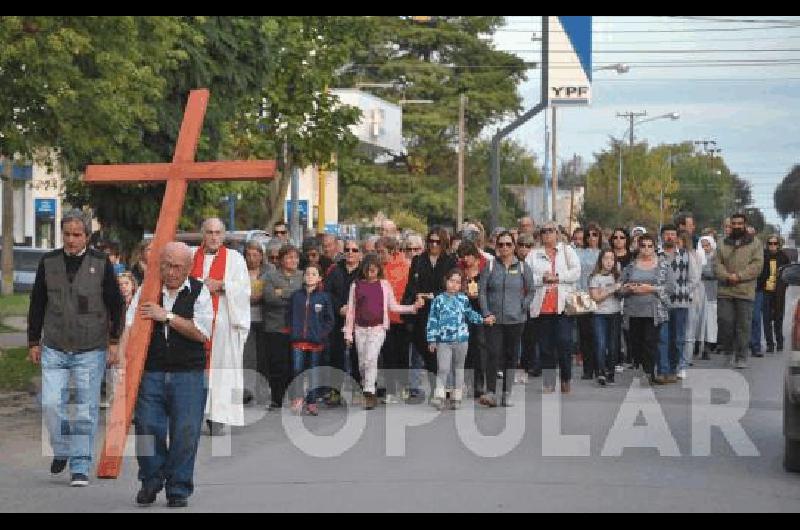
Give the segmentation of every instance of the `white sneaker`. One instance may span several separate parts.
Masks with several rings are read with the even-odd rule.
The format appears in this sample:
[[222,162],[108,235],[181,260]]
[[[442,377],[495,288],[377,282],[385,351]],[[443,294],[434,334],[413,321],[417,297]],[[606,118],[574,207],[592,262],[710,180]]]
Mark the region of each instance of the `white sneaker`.
[[528,384],[528,374],[525,370],[521,370],[520,383],[523,384]]
[[678,380],[679,379],[682,380],[686,379],[687,373],[685,369],[680,369],[677,375]]
[[622,365],[616,365],[615,370],[616,373],[623,373],[624,371],[624,366]]
[[391,394],[386,394],[385,398],[382,399],[383,403],[389,405],[394,404],[398,404],[402,403],[395,395]]

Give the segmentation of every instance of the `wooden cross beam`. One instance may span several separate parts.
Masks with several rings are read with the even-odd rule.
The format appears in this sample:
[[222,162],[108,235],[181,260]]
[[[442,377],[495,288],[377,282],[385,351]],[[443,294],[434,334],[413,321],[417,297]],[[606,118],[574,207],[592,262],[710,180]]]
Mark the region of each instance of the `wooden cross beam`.
[[[274,178],[276,169],[276,161],[193,162],[210,94],[207,89],[191,90],[178,138],[172,163],[88,166],[83,181],[94,184],[133,183],[166,181],[166,188],[143,283],[140,302],[158,302],[161,286],[159,260],[160,252],[166,243],[174,240],[189,181],[222,180],[252,180]],[[153,322],[142,318],[137,312],[124,354],[125,377],[116,383],[115,395],[125,398],[114,400],[110,413],[103,450],[97,466],[97,477],[102,478],[115,478],[119,476],[124,448],[134,409],[152,332]]]

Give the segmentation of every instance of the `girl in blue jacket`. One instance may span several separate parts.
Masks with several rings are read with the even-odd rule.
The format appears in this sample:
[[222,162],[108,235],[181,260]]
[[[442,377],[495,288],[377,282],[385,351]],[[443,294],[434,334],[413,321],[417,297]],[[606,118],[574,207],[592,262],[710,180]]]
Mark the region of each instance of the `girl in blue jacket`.
[[468,348],[469,334],[469,324],[481,324],[485,322],[480,314],[473,310],[466,295],[461,292],[462,282],[462,272],[458,269],[453,269],[445,275],[446,291],[436,297],[432,303],[427,324],[427,341],[429,345],[429,352],[437,352],[438,370],[436,388],[431,404],[441,410],[445,404],[445,390],[446,380],[452,368],[455,372],[455,388],[452,393],[453,400],[452,407],[457,409],[461,404],[464,381],[464,366]]
[[305,409],[308,414],[316,416],[318,412],[316,403],[319,375],[315,369],[319,366],[327,339],[334,326],[333,304],[329,294],[321,289],[321,272],[317,265],[309,265],[304,272],[304,288],[296,291],[291,295],[287,318],[290,335],[291,352],[294,380],[291,385],[290,394],[292,401],[291,408],[294,413],[301,414],[304,406],[303,393],[304,379],[303,374],[308,358],[311,370],[310,385],[305,402]]

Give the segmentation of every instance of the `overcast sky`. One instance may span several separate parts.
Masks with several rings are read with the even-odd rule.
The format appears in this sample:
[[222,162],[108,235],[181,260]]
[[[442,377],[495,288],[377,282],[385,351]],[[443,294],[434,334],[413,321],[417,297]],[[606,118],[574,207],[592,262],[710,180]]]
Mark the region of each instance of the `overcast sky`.
[[[793,165],[800,162],[800,17],[777,16],[773,17],[730,16],[720,17],[593,17],[593,69],[616,63],[628,63],[631,72],[620,75],[610,70],[594,71],[593,100],[590,107],[558,109],[558,155],[560,163],[577,153],[590,163],[594,160],[593,154],[608,146],[609,134],[619,138],[627,131],[627,121],[616,117],[617,112],[646,111],[649,117],[674,112],[680,112],[680,120],[660,119],[634,127],[637,140],[646,139],[651,145],[713,138],[730,169],[752,184],[755,206],[761,209],[769,222],[791,228],[791,219],[782,224],[772,204],[774,190]],[[540,41],[531,38],[540,37],[541,16],[507,17],[508,25],[495,35],[496,48],[513,52],[528,61],[540,62]],[[526,145],[543,163],[544,157],[544,115],[540,114],[513,133],[512,137]],[[540,70],[532,69],[521,88],[525,111],[539,102]]]

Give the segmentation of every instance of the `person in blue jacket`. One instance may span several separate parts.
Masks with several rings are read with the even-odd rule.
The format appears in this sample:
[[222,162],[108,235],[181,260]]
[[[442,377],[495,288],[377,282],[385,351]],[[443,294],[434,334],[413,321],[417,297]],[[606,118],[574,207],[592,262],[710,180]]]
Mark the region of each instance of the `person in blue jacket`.
[[305,401],[305,411],[310,415],[317,415],[317,391],[319,375],[315,369],[319,366],[328,336],[334,327],[334,318],[333,305],[330,295],[321,288],[321,272],[317,265],[309,265],[304,272],[304,288],[296,291],[291,295],[287,317],[287,322],[290,332],[291,354],[294,378],[290,390],[292,400],[291,409],[295,414],[302,414],[304,405],[303,392],[305,367],[308,363],[311,369],[310,386]]
[[427,323],[427,339],[429,351],[437,354],[438,370],[434,395],[431,404],[441,410],[445,405],[445,387],[448,375],[452,369],[455,373],[455,388],[451,393],[453,409],[461,405],[464,382],[464,366],[468,348],[469,334],[469,324],[484,324],[484,318],[473,309],[466,295],[461,292],[462,284],[462,272],[458,269],[454,269],[445,274],[445,292],[437,296],[432,303]]

